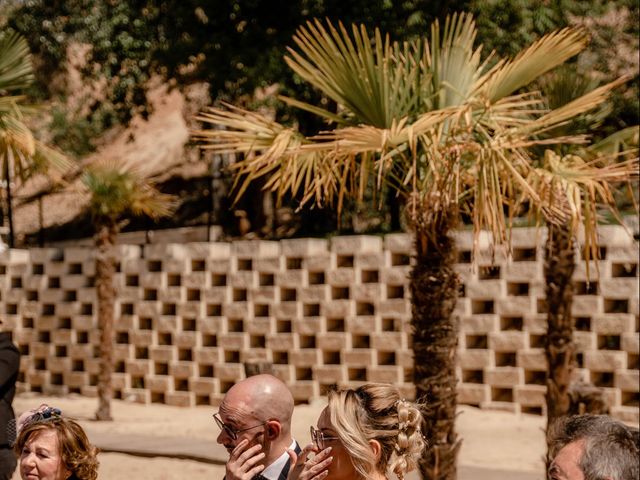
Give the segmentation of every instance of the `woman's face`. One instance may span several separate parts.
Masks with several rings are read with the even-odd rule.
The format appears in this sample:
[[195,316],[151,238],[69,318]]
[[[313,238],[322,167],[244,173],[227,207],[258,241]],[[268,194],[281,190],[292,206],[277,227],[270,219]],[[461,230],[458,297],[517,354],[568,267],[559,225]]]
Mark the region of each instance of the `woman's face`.
[[[330,455],[334,458],[328,469],[329,474],[327,478],[333,480],[352,480],[359,477],[351,461],[351,458],[347,450],[343,445],[340,440],[329,440],[324,441],[324,448],[333,447]],[[317,428],[322,432],[325,437],[338,437],[337,433],[331,424],[329,409],[326,407],[322,412],[317,423]]]
[[65,480],[70,476],[70,472],[64,467],[61,457],[58,439],[56,430],[51,429],[47,429],[32,433],[22,450],[20,457],[20,472],[22,480]]

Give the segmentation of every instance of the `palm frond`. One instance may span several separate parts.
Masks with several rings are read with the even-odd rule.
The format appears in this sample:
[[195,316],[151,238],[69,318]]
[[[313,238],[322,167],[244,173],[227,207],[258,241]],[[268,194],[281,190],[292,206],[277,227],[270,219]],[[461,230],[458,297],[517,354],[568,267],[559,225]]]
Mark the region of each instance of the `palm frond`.
[[26,88],[33,82],[34,77],[30,51],[27,42],[22,36],[15,32],[9,31],[0,33],[0,91],[10,92]]
[[568,224],[574,232],[580,224],[584,228],[585,246],[592,258],[597,258],[597,240],[598,208],[603,205],[617,217],[618,215],[612,189],[614,185],[638,178],[638,157],[631,159],[603,166],[599,159],[587,161],[577,155],[572,154],[561,157],[551,150],[546,150],[542,167],[532,169],[527,179],[528,183],[539,193],[542,200],[537,212],[549,222],[561,225]]
[[476,87],[480,95],[492,103],[508,95],[529,84],[543,74],[564,62],[584,49],[588,40],[585,32],[581,30],[567,28],[546,35],[517,55],[513,60],[499,62],[488,72],[478,80]]
[[174,196],[160,193],[152,183],[138,173],[134,168],[125,166],[117,161],[110,159],[99,159],[90,164],[82,177],[83,184],[90,194],[89,208],[93,216],[110,218],[116,220],[126,212],[136,215],[145,214],[155,219],[171,214],[175,206]]
[[[285,61],[294,72],[344,108],[351,118],[381,128],[389,127],[394,118],[405,116],[412,111],[417,101],[416,96],[411,94],[419,71],[416,61],[409,61],[410,46],[405,46],[403,50],[397,43],[391,44],[388,36],[384,38],[377,28],[371,40],[364,26],[353,26],[351,33],[340,23],[337,29],[328,21],[326,29],[318,19],[298,29],[293,39],[300,52],[289,47]],[[292,101],[296,106],[321,115],[332,121],[338,121],[335,114],[297,101]]]

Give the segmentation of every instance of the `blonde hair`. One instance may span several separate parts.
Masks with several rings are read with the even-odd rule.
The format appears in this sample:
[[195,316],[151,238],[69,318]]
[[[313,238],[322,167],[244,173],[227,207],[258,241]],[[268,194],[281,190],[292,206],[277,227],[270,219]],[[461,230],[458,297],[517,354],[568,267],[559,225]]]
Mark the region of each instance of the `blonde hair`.
[[[398,389],[388,384],[366,384],[356,389],[346,389],[329,392],[328,405],[332,425],[345,448],[349,453],[354,468],[364,478],[368,478],[376,469],[381,472],[392,471],[402,480],[405,474],[415,469],[426,447],[426,443],[421,430],[423,419],[419,405],[401,398]],[[381,446],[380,457],[376,457],[369,444],[370,440],[376,440]]]
[[14,451],[19,457],[29,438],[43,431],[52,430],[56,432],[58,440],[61,460],[65,468],[70,471],[71,475],[68,480],[97,480],[99,462],[97,458],[98,450],[89,441],[82,427],[74,421],[63,417],[53,417],[45,420],[28,423],[21,429],[14,447]]

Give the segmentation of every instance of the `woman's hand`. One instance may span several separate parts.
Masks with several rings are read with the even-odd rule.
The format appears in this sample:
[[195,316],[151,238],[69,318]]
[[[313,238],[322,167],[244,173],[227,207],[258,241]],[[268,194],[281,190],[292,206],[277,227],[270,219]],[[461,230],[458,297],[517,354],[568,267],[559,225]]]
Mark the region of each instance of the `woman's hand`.
[[[325,479],[328,475],[328,467],[333,459],[330,455],[331,447],[326,448],[322,451],[318,451],[314,444],[308,444],[298,456],[294,450],[287,450],[291,460],[291,466],[287,480],[320,480]],[[316,454],[311,458],[307,457],[312,453]]]

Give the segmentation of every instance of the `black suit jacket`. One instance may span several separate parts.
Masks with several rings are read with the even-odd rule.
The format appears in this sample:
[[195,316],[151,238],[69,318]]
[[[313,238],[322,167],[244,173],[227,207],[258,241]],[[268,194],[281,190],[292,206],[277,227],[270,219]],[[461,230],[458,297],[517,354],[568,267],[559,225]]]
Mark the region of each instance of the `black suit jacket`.
[[[286,480],[290,469],[290,462],[291,460],[289,459],[283,468],[279,475],[278,480]],[[302,451],[299,445],[296,440],[294,451],[299,455]],[[226,477],[222,479],[225,480]]]
[[15,423],[12,425],[13,431],[9,428],[10,422],[14,421],[14,412],[12,407],[12,403],[16,390],[15,386],[19,371],[20,355],[19,351],[12,341],[10,333],[6,332],[0,332],[0,448],[11,448],[14,440],[15,432]]

